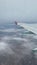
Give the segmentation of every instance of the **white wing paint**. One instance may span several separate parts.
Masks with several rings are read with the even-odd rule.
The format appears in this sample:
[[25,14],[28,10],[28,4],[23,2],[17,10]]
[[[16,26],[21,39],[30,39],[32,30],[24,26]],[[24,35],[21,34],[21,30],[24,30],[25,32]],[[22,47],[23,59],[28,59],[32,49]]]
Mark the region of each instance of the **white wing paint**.
[[37,25],[35,23],[34,26],[29,24],[29,25],[25,23],[19,23],[17,24],[28,30],[36,34],[37,34]]

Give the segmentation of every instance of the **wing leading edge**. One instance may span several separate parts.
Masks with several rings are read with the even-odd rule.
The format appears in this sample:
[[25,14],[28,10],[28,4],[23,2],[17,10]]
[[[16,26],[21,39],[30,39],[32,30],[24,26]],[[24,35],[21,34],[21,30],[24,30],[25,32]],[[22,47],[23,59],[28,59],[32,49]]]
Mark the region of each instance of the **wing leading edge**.
[[17,24],[28,30],[36,34],[37,34],[37,28],[35,28],[35,26],[30,25],[23,23],[19,23]]

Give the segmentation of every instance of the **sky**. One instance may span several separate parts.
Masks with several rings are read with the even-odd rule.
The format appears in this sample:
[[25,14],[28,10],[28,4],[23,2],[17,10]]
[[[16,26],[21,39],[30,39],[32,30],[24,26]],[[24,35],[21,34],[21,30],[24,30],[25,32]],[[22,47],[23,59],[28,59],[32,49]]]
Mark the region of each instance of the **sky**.
[[5,20],[3,19],[8,20],[12,20],[25,21],[37,21],[37,0],[0,0],[0,20]]

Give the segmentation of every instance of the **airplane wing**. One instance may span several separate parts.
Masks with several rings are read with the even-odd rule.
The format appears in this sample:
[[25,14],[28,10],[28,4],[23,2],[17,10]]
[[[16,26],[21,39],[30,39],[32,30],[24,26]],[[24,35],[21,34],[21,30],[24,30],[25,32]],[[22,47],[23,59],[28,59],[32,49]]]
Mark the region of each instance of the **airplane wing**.
[[28,30],[36,34],[37,34],[37,25],[35,23],[34,25],[23,23],[19,23],[17,24]]

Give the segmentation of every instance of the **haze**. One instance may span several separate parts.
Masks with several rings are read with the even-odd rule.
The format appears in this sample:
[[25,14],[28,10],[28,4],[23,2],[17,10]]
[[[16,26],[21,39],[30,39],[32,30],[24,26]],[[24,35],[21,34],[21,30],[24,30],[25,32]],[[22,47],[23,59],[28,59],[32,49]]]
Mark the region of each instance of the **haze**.
[[23,21],[27,21],[31,22],[32,21],[37,21],[37,0],[0,0],[0,20],[14,20]]

